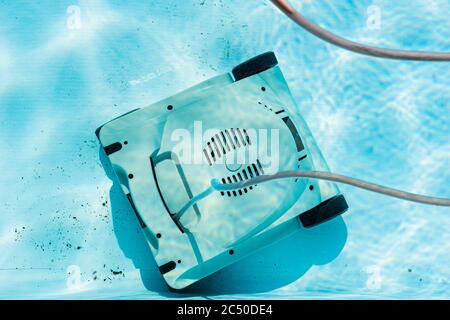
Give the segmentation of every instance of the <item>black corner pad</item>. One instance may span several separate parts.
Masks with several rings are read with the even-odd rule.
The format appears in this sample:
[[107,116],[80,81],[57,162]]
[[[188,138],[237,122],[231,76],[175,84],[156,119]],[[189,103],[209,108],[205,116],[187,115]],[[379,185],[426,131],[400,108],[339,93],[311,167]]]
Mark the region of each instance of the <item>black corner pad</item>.
[[158,267],[161,274],[165,274],[175,269],[176,267],[176,263],[174,261],[170,261]]
[[269,69],[277,65],[278,63],[277,59],[274,52],[267,52],[262,54],[261,54],[250,59],[244,62],[233,68],[232,73],[235,80],[236,81],[246,78],[264,71]]
[[300,221],[305,228],[313,227],[332,219],[343,213],[348,209],[348,205],[343,195],[337,195],[321,203],[315,207],[299,215]]
[[122,148],[122,144],[119,142],[117,142],[107,146],[104,146],[104,150],[107,156],[111,155],[112,154],[121,150]]

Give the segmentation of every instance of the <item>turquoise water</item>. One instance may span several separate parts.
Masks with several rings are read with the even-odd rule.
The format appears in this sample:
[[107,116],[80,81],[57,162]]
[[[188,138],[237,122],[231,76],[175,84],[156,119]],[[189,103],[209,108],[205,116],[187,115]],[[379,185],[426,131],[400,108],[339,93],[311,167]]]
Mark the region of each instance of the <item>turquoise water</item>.
[[[0,2],[0,139],[2,177],[0,185],[0,298],[155,298],[178,297],[247,298],[450,298],[450,230],[449,209],[402,202],[345,186],[340,187],[352,208],[342,217],[306,232],[300,232],[202,281],[189,294],[177,295],[168,291],[146,246],[138,224],[126,201],[112,184],[101,164],[102,158],[94,131],[101,124],[136,107],[143,107],[194,84],[229,70],[243,60],[269,50],[275,51],[294,95],[332,171],[416,192],[449,197],[450,168],[450,65],[446,63],[404,62],[380,60],[352,54],[325,44],[301,30],[283,16],[267,1],[160,1],[146,2],[80,1]],[[350,1],[291,1],[308,17],[341,35],[367,43],[405,49],[450,51],[449,0]],[[380,9],[380,26],[371,24],[370,14]]]

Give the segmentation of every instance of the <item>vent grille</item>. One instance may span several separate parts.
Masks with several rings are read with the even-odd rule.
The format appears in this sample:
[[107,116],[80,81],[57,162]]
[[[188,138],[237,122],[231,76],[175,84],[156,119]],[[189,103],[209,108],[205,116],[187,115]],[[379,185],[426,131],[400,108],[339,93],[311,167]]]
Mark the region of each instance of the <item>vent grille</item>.
[[233,128],[223,130],[216,134],[207,141],[206,146],[203,150],[203,153],[209,165],[211,166],[219,159],[229,152],[238,148],[244,147],[251,144],[251,140],[246,130],[247,129]]
[[[264,174],[264,169],[263,169],[259,160],[254,163],[239,171],[235,174],[222,178],[221,181],[224,184],[234,183],[241,182],[245,181],[257,176]],[[221,192],[222,197],[226,195],[229,197],[234,196],[234,197],[241,196],[249,192],[249,190],[254,190],[252,189],[258,185],[253,185],[255,186],[251,186],[231,191]]]

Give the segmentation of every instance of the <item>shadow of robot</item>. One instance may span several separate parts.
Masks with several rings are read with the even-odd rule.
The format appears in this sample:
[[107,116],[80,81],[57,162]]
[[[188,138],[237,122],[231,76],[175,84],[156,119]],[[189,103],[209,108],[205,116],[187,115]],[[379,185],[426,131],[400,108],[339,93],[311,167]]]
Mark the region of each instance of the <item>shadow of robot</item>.
[[344,248],[347,238],[347,229],[341,216],[310,229],[301,229],[296,233],[237,262],[181,290],[171,290],[166,284],[160,273],[143,233],[139,222],[128,200],[124,194],[120,186],[111,164],[101,146],[99,152],[101,162],[107,175],[113,182],[110,192],[111,209],[114,231],[121,249],[127,258],[131,259],[134,265],[140,272],[142,282],[146,289],[169,298],[179,298],[236,294],[250,294],[268,292],[288,285],[298,280],[314,265],[321,265],[326,264],[334,260]]
[[270,246],[266,247],[243,259],[209,276],[186,288],[165,295],[169,297],[212,296],[218,295],[263,293],[284,287],[297,281],[314,265],[324,265],[334,260],[344,248],[347,238],[347,231],[344,221],[340,216],[332,220],[310,229],[302,229]]
[[104,169],[106,174],[113,184],[109,192],[110,203],[114,233],[116,237],[120,248],[126,257],[132,261],[135,268],[139,270],[142,282],[147,290],[157,292],[167,290],[167,286],[159,271],[158,267],[154,259],[151,251],[148,245],[140,224],[127,198],[123,192],[118,179],[115,174],[110,161],[106,155],[103,148],[100,146],[99,153],[100,161]]

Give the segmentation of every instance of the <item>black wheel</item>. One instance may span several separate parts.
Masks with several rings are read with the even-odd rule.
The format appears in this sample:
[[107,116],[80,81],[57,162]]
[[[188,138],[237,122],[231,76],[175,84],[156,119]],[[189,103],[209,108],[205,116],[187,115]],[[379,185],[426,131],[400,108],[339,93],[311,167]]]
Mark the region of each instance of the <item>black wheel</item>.
[[276,66],[278,62],[274,53],[272,52],[266,52],[250,59],[244,62],[233,68],[232,73],[236,81],[246,78],[264,71]]
[[315,207],[299,215],[300,221],[305,228],[313,227],[334,218],[343,213],[348,209],[348,205],[343,195],[337,195],[321,203]]

